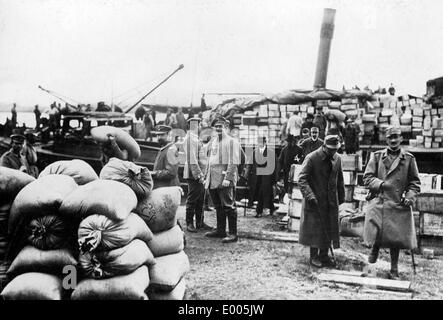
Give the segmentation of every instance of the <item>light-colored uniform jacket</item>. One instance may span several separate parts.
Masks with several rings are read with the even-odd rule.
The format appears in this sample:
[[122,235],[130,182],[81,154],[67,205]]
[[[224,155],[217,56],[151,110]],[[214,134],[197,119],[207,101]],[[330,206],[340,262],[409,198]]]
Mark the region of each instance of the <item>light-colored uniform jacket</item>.
[[[402,150],[389,169],[386,168],[387,152],[387,148],[379,151],[372,153],[364,174],[364,182],[366,187],[372,192],[379,195],[369,202],[365,214],[364,239],[367,244],[372,245],[377,242],[380,247],[390,248],[390,247],[410,249],[416,248],[417,244],[412,209],[401,205],[402,194],[406,191],[405,198],[413,201],[420,190],[420,183],[417,165],[414,156],[410,153]],[[383,192],[379,188],[383,182]]]
[[206,153],[206,149],[201,141],[197,135],[190,131],[189,130],[183,142],[183,146],[185,157],[185,161],[183,175],[183,179],[192,179],[197,180],[201,178],[204,178],[204,174],[206,170],[207,157]]
[[235,187],[238,179],[238,166],[240,163],[240,144],[237,139],[233,138],[224,132],[220,142],[218,135],[212,138],[208,145],[208,163],[205,175],[205,189],[212,189],[221,188],[223,180],[225,179],[230,181],[230,187]]

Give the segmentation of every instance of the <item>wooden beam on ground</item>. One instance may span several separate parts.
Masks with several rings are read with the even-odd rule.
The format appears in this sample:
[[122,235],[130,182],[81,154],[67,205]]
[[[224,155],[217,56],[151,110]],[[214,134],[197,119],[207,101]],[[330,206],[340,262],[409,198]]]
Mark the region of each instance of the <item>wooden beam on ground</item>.
[[238,231],[238,236],[241,238],[245,238],[257,240],[277,241],[298,243],[298,234],[296,233],[284,232],[274,232],[264,231],[256,232],[242,231]]
[[385,279],[368,277],[362,277],[349,275],[337,274],[326,273],[322,273],[317,276],[320,281],[326,281],[330,282],[341,283],[351,285],[357,285],[364,286],[375,289],[388,290],[394,291],[409,292],[411,285],[410,281],[405,281]]
[[328,270],[324,270],[323,273],[334,274],[341,275],[354,276],[359,277],[363,277],[367,274],[366,273],[359,271],[350,271],[342,270],[330,269]]
[[[387,292],[385,291],[387,290],[381,290],[373,289],[363,288],[359,290],[358,293],[364,293],[380,295],[387,294]],[[390,295],[394,295],[400,298],[407,299],[411,299],[412,297],[412,292],[404,292],[390,291],[388,294]]]

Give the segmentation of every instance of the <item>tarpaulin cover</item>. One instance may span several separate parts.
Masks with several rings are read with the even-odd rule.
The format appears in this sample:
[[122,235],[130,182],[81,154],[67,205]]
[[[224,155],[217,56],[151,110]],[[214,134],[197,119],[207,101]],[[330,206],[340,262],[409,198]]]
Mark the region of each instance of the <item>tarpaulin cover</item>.
[[288,104],[292,105],[306,103],[319,100],[340,100],[346,98],[355,98],[371,100],[373,93],[370,89],[358,90],[360,89],[354,89],[338,91],[327,89],[318,89],[316,90],[290,90],[275,94],[271,94],[267,95],[263,94],[250,97],[239,97],[226,100],[215,106],[211,111],[211,119],[213,119],[220,115],[225,117],[240,112],[242,112],[253,109],[254,106],[265,104]]

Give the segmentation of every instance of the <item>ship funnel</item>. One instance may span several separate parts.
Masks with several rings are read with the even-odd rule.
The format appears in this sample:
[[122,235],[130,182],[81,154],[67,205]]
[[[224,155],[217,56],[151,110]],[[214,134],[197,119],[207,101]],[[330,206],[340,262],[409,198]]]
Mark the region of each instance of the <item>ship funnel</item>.
[[334,29],[334,22],[336,10],[335,9],[325,8],[321,27],[320,40],[318,55],[315,77],[314,85],[314,89],[322,88],[326,88],[326,83],[331,43],[333,37]]

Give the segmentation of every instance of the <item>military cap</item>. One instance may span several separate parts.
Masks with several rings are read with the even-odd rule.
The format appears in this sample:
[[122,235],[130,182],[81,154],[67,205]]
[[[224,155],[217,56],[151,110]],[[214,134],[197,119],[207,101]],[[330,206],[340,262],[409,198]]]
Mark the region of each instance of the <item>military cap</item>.
[[328,135],[325,137],[324,144],[327,148],[334,149],[339,149],[341,145],[340,140],[338,135]]
[[218,117],[212,121],[211,126],[215,126],[216,124],[220,124],[225,125],[229,124],[229,120],[228,120],[225,118],[221,116],[219,117]]
[[196,121],[200,122],[203,120],[201,118],[197,117],[194,117],[187,119],[187,122],[190,123],[192,121]]
[[388,137],[394,134],[402,135],[401,134],[401,128],[397,126],[390,126],[387,128],[386,129],[385,134],[386,132],[386,137]]
[[17,133],[12,133],[10,137],[12,142],[14,141],[23,143],[25,140],[25,136],[21,134]]

